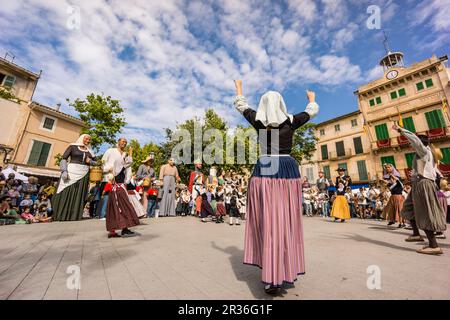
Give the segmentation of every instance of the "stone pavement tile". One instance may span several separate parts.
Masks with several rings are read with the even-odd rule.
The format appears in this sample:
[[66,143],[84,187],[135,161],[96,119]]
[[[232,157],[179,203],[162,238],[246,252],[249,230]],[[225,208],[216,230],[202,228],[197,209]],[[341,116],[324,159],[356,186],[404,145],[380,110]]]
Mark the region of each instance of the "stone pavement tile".
[[65,232],[65,236],[71,237],[69,244],[64,253],[56,270],[44,297],[45,300],[76,300],[78,296],[78,289],[68,287],[68,279],[75,275],[67,272],[70,271],[69,267],[80,267],[83,248],[83,238],[84,234],[81,225],[75,222],[67,222],[74,228]]
[[81,264],[81,288],[78,292],[78,300],[107,300],[111,299],[111,295],[108,284],[104,268],[100,245],[99,246],[100,237],[104,237],[104,234],[100,234],[96,231],[87,231],[83,240],[83,252]]
[[55,241],[52,246],[38,262],[34,266],[28,275],[24,278],[19,287],[10,295],[9,299],[32,299],[37,300],[43,298],[57,268],[70,242],[71,238],[67,237]]
[[[2,252],[5,253],[1,255],[2,259],[0,261],[0,274],[7,270],[30,251],[38,244],[48,237],[44,234],[38,234],[35,232],[31,232],[19,227],[29,227],[27,226],[22,226],[18,225],[19,229],[22,229],[23,231],[19,233],[6,232],[1,234],[2,244]],[[16,226],[12,225],[7,231],[12,231],[11,228]]]
[[123,260],[135,254],[133,250],[122,251],[120,256],[114,247],[114,242],[128,239],[104,239],[99,242],[105,273],[112,299],[132,299],[139,300],[144,299],[144,296],[134,280],[132,275]]

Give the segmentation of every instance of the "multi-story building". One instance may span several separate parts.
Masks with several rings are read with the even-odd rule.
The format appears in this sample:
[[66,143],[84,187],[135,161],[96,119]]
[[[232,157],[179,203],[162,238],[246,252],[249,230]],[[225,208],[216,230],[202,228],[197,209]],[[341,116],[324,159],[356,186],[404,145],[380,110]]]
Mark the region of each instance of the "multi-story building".
[[[380,62],[384,69],[384,77],[361,87],[355,92],[358,98],[359,109],[363,115],[372,150],[372,157],[376,173],[380,176],[382,172],[382,163],[392,163],[406,176],[411,167],[414,153],[407,140],[391,128],[395,121],[402,122],[405,128],[415,133],[427,135],[437,148],[441,148],[444,156],[444,164],[450,164],[450,125],[448,109],[444,107],[446,106],[450,92],[449,79],[449,70],[444,63],[449,59],[445,56],[439,58],[435,56],[407,67],[403,63],[403,54],[399,52],[393,53],[389,52]],[[449,171],[446,165],[442,165],[441,169],[445,172]]]
[[359,87],[355,94],[358,98],[359,110],[321,123],[316,126],[316,134],[319,140],[316,151],[311,160],[302,162],[302,175],[314,181],[319,170],[323,170],[327,177],[332,177],[337,167],[345,167],[352,180],[361,183],[381,179],[383,163],[393,163],[406,179],[411,168],[414,153],[407,140],[392,129],[394,122],[401,122],[405,128],[415,133],[427,135],[435,146],[441,149],[444,158],[439,168],[445,175],[450,175],[450,115],[448,107],[448,98],[450,94],[450,68],[446,68],[447,55],[439,58],[435,56],[407,67],[403,64],[403,54],[399,52],[389,53],[379,62],[384,69],[384,76],[363,86]]
[[0,85],[5,88],[15,97],[0,96],[0,155],[3,161],[3,166],[13,164],[18,172],[41,177],[59,177],[60,173],[55,163],[57,154],[63,154],[68,145],[78,138],[82,128],[86,127],[85,123],[79,119],[59,111],[59,107],[51,108],[32,101],[33,94],[40,75],[27,70],[9,61],[0,58]]
[[315,152],[310,161],[306,161],[302,163],[302,175],[307,177],[312,183],[318,176],[318,171],[322,170],[327,178],[331,179],[337,175],[336,170],[340,167],[345,168],[355,183],[367,183],[372,177],[374,173],[371,161],[371,157],[370,142],[363,129],[363,117],[361,111],[357,111],[317,124],[315,132],[319,140]]

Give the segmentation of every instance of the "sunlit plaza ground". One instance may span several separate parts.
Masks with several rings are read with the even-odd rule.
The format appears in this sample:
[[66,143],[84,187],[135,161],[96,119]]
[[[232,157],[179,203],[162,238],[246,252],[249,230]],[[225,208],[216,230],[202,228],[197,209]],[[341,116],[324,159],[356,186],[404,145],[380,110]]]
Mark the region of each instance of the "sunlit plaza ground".
[[[2,226],[0,234],[0,299],[272,299],[264,293],[260,278],[260,269],[242,264],[245,225],[238,226],[210,223],[204,224],[192,217],[144,219],[145,224],[134,229],[142,235],[133,238],[107,239],[103,221],[91,220],[76,222],[24,225]],[[408,243],[404,241],[410,231],[402,229],[388,229],[384,222],[353,220],[345,224],[335,223],[317,217],[304,219],[304,225],[307,269],[305,275],[300,277],[294,288],[289,288],[274,299],[450,299],[450,240],[439,240],[445,254],[441,256],[418,255],[415,250],[424,244]],[[381,289],[369,289],[366,281],[372,276],[367,272],[370,265],[380,269]],[[81,289],[69,289],[71,274],[67,273],[71,266],[80,266]]]

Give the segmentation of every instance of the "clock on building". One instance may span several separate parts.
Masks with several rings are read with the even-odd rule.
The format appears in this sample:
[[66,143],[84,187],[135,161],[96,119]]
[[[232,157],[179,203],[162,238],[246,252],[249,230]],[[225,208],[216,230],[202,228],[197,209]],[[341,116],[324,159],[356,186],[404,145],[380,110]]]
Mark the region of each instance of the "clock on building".
[[392,70],[390,71],[386,74],[386,78],[390,80],[394,79],[398,76],[399,72],[396,70]]

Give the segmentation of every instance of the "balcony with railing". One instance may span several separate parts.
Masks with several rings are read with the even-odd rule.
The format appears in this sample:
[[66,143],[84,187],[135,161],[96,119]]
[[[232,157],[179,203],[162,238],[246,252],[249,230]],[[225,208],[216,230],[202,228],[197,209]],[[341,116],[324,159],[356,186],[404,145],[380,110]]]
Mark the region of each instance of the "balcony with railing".
[[341,152],[333,151],[335,152],[329,152],[328,156],[328,160],[337,160],[346,159],[352,157],[354,154],[353,150],[349,148],[347,149],[341,150]]
[[[375,142],[373,146],[374,150],[379,151],[387,150],[387,149],[400,147],[401,148],[406,148],[410,146],[409,142],[405,136],[402,135],[397,137],[383,140],[379,140]],[[450,138],[446,128],[438,128],[436,129],[432,129],[422,132],[417,132],[416,135],[426,135],[432,141],[440,141],[445,140]]]

